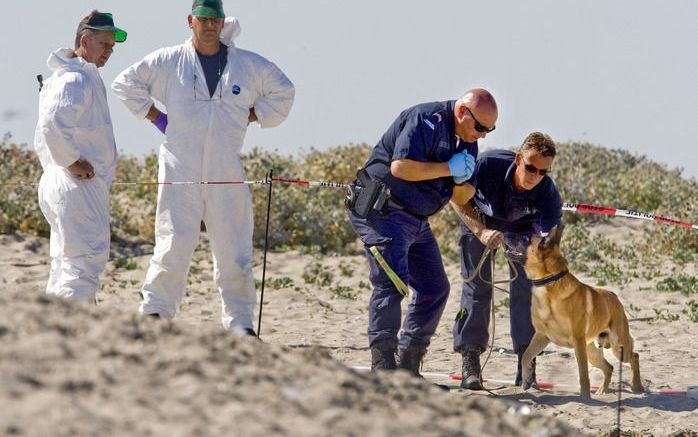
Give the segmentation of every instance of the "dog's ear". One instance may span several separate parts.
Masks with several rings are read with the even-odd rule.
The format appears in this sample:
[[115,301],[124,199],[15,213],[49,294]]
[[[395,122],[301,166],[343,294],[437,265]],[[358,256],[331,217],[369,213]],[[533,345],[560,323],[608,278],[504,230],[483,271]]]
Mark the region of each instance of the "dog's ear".
[[538,245],[538,250],[544,250],[560,244],[561,237],[562,231],[562,225],[555,225],[546,236],[541,239]]
[[549,245],[559,245],[561,240],[562,234],[564,227],[562,224],[553,227],[548,235],[546,239],[549,240],[546,244],[546,246]]
[[544,250],[546,248],[547,242],[547,237],[537,237],[535,238],[539,238],[538,245],[537,249],[540,251]]

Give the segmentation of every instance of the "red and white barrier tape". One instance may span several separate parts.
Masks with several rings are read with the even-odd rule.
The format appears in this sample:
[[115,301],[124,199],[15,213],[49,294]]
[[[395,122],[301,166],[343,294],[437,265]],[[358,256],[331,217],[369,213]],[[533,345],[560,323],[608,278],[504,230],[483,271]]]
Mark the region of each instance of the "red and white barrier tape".
[[192,181],[172,182],[159,182],[155,181],[145,182],[114,182],[113,185],[122,186],[151,185],[247,185],[262,184],[266,184],[269,182],[266,180],[257,180],[255,181],[206,181],[196,182]]
[[569,211],[581,213],[587,213],[603,215],[617,216],[644,220],[651,221],[688,228],[698,229],[698,225],[680,221],[674,219],[643,213],[631,210],[627,210],[586,204],[564,203],[562,209],[565,211]]
[[316,181],[298,179],[276,178],[272,178],[272,182],[277,182],[290,184],[305,185],[312,187],[337,188],[346,188],[349,184],[336,183],[332,182]]
[[[233,181],[179,181],[165,182],[151,181],[129,182],[114,182],[113,185],[120,186],[153,185],[265,185],[269,183],[269,180],[265,179],[263,180]],[[279,183],[301,185],[312,187],[337,188],[346,188],[348,184],[319,181],[315,181],[300,179],[278,178],[272,178],[271,181],[275,183]],[[38,183],[17,182],[19,183],[0,183],[0,186],[21,187],[29,187],[38,186]]]
[[[566,211],[604,215],[616,216],[651,221],[698,230],[698,225],[669,218],[635,211],[622,209],[599,206],[589,204],[563,203],[562,210]],[[120,186],[151,185],[265,185],[269,183],[268,179],[262,180],[236,181],[202,181],[198,182],[194,181],[168,182],[149,181],[137,182],[114,182],[113,185]],[[312,187],[335,188],[346,188],[348,184],[320,181],[315,181],[300,179],[280,178],[274,177],[270,181],[278,183],[301,185]],[[35,183],[17,182],[19,183],[0,183],[0,186],[29,187],[39,185]]]

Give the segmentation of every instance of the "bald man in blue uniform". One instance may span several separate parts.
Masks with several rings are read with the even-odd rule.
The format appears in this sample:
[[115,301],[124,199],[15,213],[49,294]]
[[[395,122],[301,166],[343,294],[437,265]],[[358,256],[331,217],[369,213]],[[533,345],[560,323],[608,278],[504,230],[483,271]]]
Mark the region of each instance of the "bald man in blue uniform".
[[[494,129],[497,116],[496,102],[488,91],[474,88],[457,100],[420,104],[402,112],[379,141],[363,168],[365,172],[356,184],[363,190],[376,181],[382,184],[381,194],[390,193],[390,200],[383,207],[360,212],[358,207],[350,208],[349,219],[364,244],[370,267],[370,280],[374,288],[369,303],[368,336],[372,359],[372,370],[391,370],[402,367],[419,376],[419,367],[444,309],[450,289],[437,244],[427,220],[449,202],[464,205],[473,193],[464,182],[471,177],[478,140]],[[401,314],[402,289],[400,281],[412,290],[412,296],[402,325]],[[381,266],[379,257],[385,261],[387,269]],[[378,251],[378,256],[372,253],[371,248]]]
[[[493,250],[503,244],[506,248],[505,253],[513,262],[510,272],[510,278],[516,277],[510,285],[509,305],[512,342],[519,359],[515,385],[521,384],[521,356],[535,334],[531,319],[531,282],[527,277],[521,263],[528,243],[532,234],[545,234],[562,221],[562,203],[555,184],[547,174],[551,168],[556,152],[554,143],[549,136],[535,131],[527,137],[518,151],[495,150],[484,152],[477,159],[474,177],[467,183],[476,191],[471,201],[464,205],[452,204],[463,223],[461,227],[461,268],[463,279],[472,276],[486,248]],[[481,267],[481,273],[468,282],[464,282],[461,300],[461,307],[454,326],[454,350],[463,355],[463,378],[460,386],[469,389],[483,389],[479,356],[486,348],[489,338],[490,307],[492,298],[492,287],[479,278],[492,278],[490,254]]]

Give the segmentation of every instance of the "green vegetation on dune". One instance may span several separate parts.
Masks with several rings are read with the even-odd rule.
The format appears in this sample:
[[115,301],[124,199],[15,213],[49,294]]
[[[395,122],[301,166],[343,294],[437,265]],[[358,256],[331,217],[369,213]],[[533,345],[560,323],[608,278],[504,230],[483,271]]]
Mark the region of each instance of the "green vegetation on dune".
[[[698,182],[682,178],[680,170],[673,170],[632,153],[581,143],[561,143],[552,174],[565,201],[609,206],[666,216],[693,223],[698,222]],[[641,275],[648,280],[657,277],[660,273],[622,273],[617,263],[635,266],[651,266],[653,256],[670,255],[679,264],[698,260],[698,231],[660,224],[637,224],[644,235],[620,247],[601,236],[591,236],[587,224],[619,220],[628,223],[630,219],[610,218],[596,215],[565,213],[566,236],[563,246],[576,267],[594,273],[604,282],[623,284],[632,275]],[[275,184],[269,240],[271,249],[282,250],[293,248],[304,251],[348,253],[357,250],[356,237],[348,222],[343,204],[344,192],[340,189],[310,188],[295,185]],[[278,177],[347,183],[353,180],[356,171],[370,153],[371,147],[365,144],[352,144],[321,151],[312,149],[296,157],[254,149],[242,156],[248,179],[263,179],[271,167]],[[112,189],[111,223],[113,236],[129,240],[138,239],[153,240],[153,219],[156,203],[157,187],[153,185],[117,186]],[[0,233],[22,232],[47,236],[48,228],[37,205],[36,187],[6,187],[0,187]],[[36,156],[29,148],[12,143],[8,134],[0,143],[0,178],[4,182],[38,182],[42,170]],[[115,181],[125,182],[157,180],[157,156],[148,153],[143,159],[120,154]],[[449,207],[430,220],[446,258],[457,259],[458,220]],[[255,246],[263,246],[266,215],[266,186],[254,185]]]
[[[696,294],[696,277],[683,270],[685,264],[698,262],[698,231],[636,220],[566,212],[564,216],[566,227],[563,247],[573,270],[593,277],[596,284],[622,286],[637,278],[655,290],[677,291],[689,296]],[[562,142],[552,173],[564,201],[614,207],[659,215],[692,223],[698,223],[698,184],[695,179],[682,179],[680,170],[671,170],[644,157],[620,150],[610,150],[589,144]],[[296,185],[274,184],[269,242],[273,250],[295,249],[305,252],[355,253],[359,247],[343,206],[344,191],[340,189],[310,188]],[[262,180],[272,168],[276,177],[345,183],[352,181],[356,171],[368,157],[371,147],[365,144],[352,144],[321,151],[312,149],[296,157],[254,149],[242,156],[248,179]],[[113,238],[153,241],[157,185],[116,185],[112,188],[111,225]],[[0,233],[21,232],[48,237],[48,227],[38,207],[36,186],[0,186]],[[34,152],[26,147],[12,143],[8,134],[0,143],[0,180],[6,183],[38,182],[42,170]],[[157,156],[151,153],[142,158],[119,155],[115,180],[122,182],[157,181]],[[448,206],[429,221],[449,263],[458,261],[458,218]],[[263,247],[267,204],[267,185],[256,185],[252,188],[254,195],[255,247]],[[632,224],[622,242],[615,242],[593,230],[596,222]],[[695,301],[680,316],[697,322]],[[339,289],[333,291],[340,297],[355,298],[354,291]],[[674,267],[669,272],[661,263],[670,258]],[[270,287],[285,287],[291,284],[271,282]],[[124,258],[123,268],[134,267]],[[671,320],[677,320],[679,314],[671,314]]]
[[[6,234],[18,231],[39,235],[48,235],[49,229],[38,206],[37,191],[38,187],[34,186],[20,187],[0,186],[0,234]],[[11,136],[7,133],[0,143],[0,183],[38,182],[42,172],[38,157],[24,146],[16,144],[10,142]]]
[[[686,180],[678,169],[670,170],[665,166],[649,160],[645,157],[621,150],[611,150],[584,143],[564,143],[559,145],[559,155],[554,165],[553,176],[565,202],[596,204],[658,215],[692,223],[698,223],[698,181],[694,178]],[[657,224],[647,228],[645,244],[637,249],[645,252],[672,255],[678,260],[693,260],[698,252],[698,231]],[[594,215],[565,213],[565,223],[569,224],[616,220]]]
[[[347,219],[343,202],[345,193],[343,189],[329,188],[309,188],[302,186],[282,184],[275,184],[273,188],[269,242],[270,246],[277,249],[294,248],[305,251],[344,252],[352,248],[356,237]],[[335,147],[327,151],[310,150],[296,158],[256,149],[242,156],[248,179],[263,179],[271,168],[275,177],[344,183],[352,181],[358,168],[364,163],[370,151],[369,145],[362,144]],[[254,189],[255,245],[262,247],[264,241],[264,229],[266,218],[267,186],[256,186]]]

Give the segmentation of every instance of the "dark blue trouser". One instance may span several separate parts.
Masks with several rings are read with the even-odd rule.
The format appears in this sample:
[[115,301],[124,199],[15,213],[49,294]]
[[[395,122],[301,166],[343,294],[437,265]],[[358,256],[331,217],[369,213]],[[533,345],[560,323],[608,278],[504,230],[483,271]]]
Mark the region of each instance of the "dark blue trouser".
[[[370,346],[384,343],[404,349],[422,349],[428,346],[437,326],[446,304],[450,288],[437,243],[432,233],[427,219],[416,217],[408,213],[392,208],[384,215],[374,214],[367,219],[362,219],[352,213],[349,214],[350,220],[365,246],[370,268],[370,280],[373,286],[373,291],[369,303],[369,319],[368,334]],[[404,282],[410,287],[412,295],[402,327],[402,333],[398,341],[398,334],[401,324],[401,302],[403,297],[369,251],[369,246],[376,246],[387,263]]]
[[[461,306],[454,325],[454,351],[461,353],[465,345],[476,345],[486,348],[489,340],[490,305],[492,298],[492,286],[482,281],[478,275],[470,282],[464,282],[461,299]],[[510,329],[514,351],[530,343],[535,331],[531,319],[531,294],[532,284],[526,275],[522,265],[518,263],[514,263],[518,276],[516,280],[510,284],[509,304],[510,312]],[[466,228],[462,226],[460,243],[461,249],[461,272],[464,279],[473,274],[485,250],[485,246]],[[492,277],[490,255],[484,262],[481,269],[481,276],[489,281]],[[514,277],[514,269],[510,267],[510,278]]]

